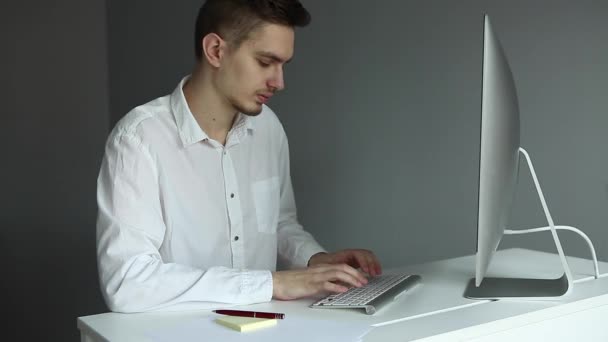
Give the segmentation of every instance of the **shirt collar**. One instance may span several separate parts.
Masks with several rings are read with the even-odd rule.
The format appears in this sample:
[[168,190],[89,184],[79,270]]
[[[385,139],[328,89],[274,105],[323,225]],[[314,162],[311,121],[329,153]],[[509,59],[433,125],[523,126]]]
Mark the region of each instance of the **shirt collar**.
[[[189,108],[183,92],[183,86],[190,77],[191,76],[185,76],[180,82],[170,97],[171,107],[177,127],[180,138],[184,147],[188,146],[201,141],[209,139],[208,135],[204,131],[197,122]],[[253,118],[250,117],[238,112],[232,130],[242,137],[247,130],[253,130]]]
[[240,113],[238,113],[236,117],[232,128],[229,133],[229,137],[232,136],[232,143],[238,143],[243,140],[249,131],[253,129],[253,120],[250,116]]

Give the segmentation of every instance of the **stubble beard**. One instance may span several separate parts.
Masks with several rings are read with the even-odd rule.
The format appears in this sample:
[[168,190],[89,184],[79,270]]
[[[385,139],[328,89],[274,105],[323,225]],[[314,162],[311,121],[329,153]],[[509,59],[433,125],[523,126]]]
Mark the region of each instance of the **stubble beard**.
[[240,103],[236,101],[232,101],[232,104],[235,109],[239,112],[245,114],[243,115],[252,116],[258,116],[262,111],[262,105],[259,106],[259,108],[246,107],[243,103]]

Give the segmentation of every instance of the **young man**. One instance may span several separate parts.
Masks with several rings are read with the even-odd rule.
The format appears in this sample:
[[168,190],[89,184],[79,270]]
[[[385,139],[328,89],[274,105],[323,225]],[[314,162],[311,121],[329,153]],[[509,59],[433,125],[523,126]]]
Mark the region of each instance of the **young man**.
[[[195,33],[196,66],[191,75],[182,80],[173,93],[134,109],[117,124],[108,139],[98,181],[98,197],[97,250],[102,292],[110,310],[122,312],[218,307],[217,303],[248,304],[268,301],[272,299],[288,300],[329,292],[345,292],[348,286],[363,286],[367,281],[363,272],[373,276],[381,273],[380,264],[372,252],[365,250],[345,250],[329,254],[298,224],[290,176],[288,146],[283,128],[275,115],[265,104],[276,92],[284,88],[283,67],[292,57],[294,45],[294,27],[308,25],[311,17],[297,0],[208,0],[201,8],[197,19]],[[275,272],[278,257],[287,263],[293,270]]]

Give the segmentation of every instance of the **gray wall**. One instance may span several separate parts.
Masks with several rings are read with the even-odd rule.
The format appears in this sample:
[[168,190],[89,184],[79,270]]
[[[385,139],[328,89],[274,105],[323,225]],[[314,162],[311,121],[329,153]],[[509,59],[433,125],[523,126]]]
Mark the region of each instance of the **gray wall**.
[[[604,132],[608,124],[608,105],[604,90],[608,88],[608,3],[601,1],[415,1],[387,0],[373,2],[345,0],[309,0],[303,2],[313,15],[312,26],[297,31],[295,60],[286,68],[287,89],[270,103],[283,122],[290,138],[293,178],[301,221],[327,248],[366,247],[375,250],[387,267],[475,253],[477,170],[479,146],[482,40],[482,14],[489,13],[512,66],[520,99],[523,147],[530,153],[554,217],[557,223],[579,226],[594,240],[600,259],[608,259],[607,241],[608,163],[604,149],[608,142]],[[199,1],[187,1],[169,5],[161,1],[124,1],[110,1],[110,49],[113,123],[134,105],[169,92],[192,65],[192,28]],[[546,225],[528,171],[523,168],[512,219],[514,229]],[[534,236],[506,237],[501,247],[516,246],[555,251],[549,233]],[[567,254],[587,257],[586,245],[570,233],[563,233]]]
[[77,341],[76,317],[106,311],[98,287],[95,255],[95,184],[108,127],[107,58],[106,42],[105,1],[56,0],[27,2],[3,1],[0,8],[2,52],[0,59],[2,118],[0,141],[1,168],[0,233],[0,288],[3,316],[2,341]]
[[199,0],[181,0],[177,2],[140,0],[121,1],[117,0],[108,0],[108,30],[110,81],[111,127],[132,108],[173,91],[180,79],[190,73],[194,61],[193,44],[193,34],[194,24],[199,7],[205,1]]

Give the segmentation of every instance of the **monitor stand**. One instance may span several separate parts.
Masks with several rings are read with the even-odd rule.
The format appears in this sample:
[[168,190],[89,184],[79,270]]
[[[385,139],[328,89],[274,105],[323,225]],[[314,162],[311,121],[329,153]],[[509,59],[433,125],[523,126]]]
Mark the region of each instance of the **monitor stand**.
[[[571,291],[573,284],[573,277],[560,242],[554,223],[548,208],[529,155],[522,147],[518,150],[525,158],[532,177],[552,235],[563,267],[564,273],[560,278],[554,279],[499,278],[485,277],[479,287],[475,286],[475,278],[471,279],[468,284],[464,294],[465,298],[478,299],[515,299],[538,300],[550,300],[561,297],[567,294]],[[514,232],[505,231],[506,235],[513,234],[517,234]]]

